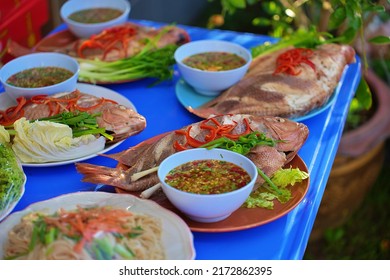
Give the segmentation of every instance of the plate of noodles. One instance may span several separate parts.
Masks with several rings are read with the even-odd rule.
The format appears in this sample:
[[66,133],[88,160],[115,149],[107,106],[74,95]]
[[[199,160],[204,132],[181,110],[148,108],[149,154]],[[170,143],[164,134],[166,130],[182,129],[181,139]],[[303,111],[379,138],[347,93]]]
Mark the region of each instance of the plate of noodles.
[[131,195],[101,192],[92,192],[88,191],[62,195],[51,199],[32,204],[23,211],[16,212],[7,217],[0,225],[0,249],[1,259],[119,259],[148,260],[153,259],[186,260],[195,258],[195,252],[192,233],[184,221],[175,214],[152,201],[140,199]]

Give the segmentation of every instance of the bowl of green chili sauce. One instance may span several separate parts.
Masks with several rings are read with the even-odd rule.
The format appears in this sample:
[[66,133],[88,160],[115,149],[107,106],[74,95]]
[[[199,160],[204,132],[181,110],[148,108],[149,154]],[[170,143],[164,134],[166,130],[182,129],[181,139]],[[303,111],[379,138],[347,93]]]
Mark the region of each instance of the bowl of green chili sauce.
[[172,204],[191,219],[200,222],[216,222],[225,219],[242,205],[250,194],[257,178],[257,171],[256,167],[252,161],[246,157],[234,152],[222,149],[211,149],[197,148],[176,153],[165,159],[160,165],[158,170],[158,174],[163,191]]

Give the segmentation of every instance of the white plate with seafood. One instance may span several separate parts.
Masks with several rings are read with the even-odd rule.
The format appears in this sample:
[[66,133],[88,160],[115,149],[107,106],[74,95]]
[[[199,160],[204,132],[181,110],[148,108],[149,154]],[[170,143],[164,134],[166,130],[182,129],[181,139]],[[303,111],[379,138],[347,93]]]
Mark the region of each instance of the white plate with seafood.
[[[100,86],[82,83],[77,83],[77,89],[81,92],[87,93],[98,97],[102,97],[113,100],[122,105],[137,112],[135,107],[132,102],[125,97],[114,91],[104,87]],[[43,167],[56,166],[68,164],[77,162],[89,159],[101,154],[105,153],[113,149],[122,143],[124,141],[120,141],[107,146],[98,153],[94,153],[87,156],[82,157],[69,160],[60,161],[56,162],[38,163],[22,163],[22,166],[29,167]],[[7,94],[3,93],[0,96],[0,111],[12,106],[16,105],[16,102],[10,98]]]
[[[215,97],[208,96],[202,95],[196,92],[191,86],[187,84],[184,80],[180,79],[177,83],[175,89],[177,98],[182,105],[187,109],[191,108],[195,109],[208,102],[214,99]],[[327,102],[322,106],[318,108],[314,109],[305,115],[303,116],[292,118],[291,119],[295,121],[302,121],[313,117],[321,113],[329,108],[334,102],[336,98],[336,92],[331,95],[331,96]]]
[[[297,206],[304,199],[310,184],[310,177],[290,187],[291,197],[286,203],[280,203],[275,199],[273,209],[241,207],[225,220],[213,223],[201,223],[190,220],[171,204],[163,192],[161,188],[153,193],[154,187],[159,181],[156,170],[164,159],[177,152],[177,144],[185,143],[189,131],[193,132],[192,136],[197,141],[203,142],[210,133],[206,133],[210,127],[221,127],[225,124],[231,125],[234,121],[241,133],[244,127],[250,131],[255,131],[259,133],[265,133],[269,137],[283,144],[265,147],[259,147],[251,150],[251,159],[258,167],[264,170],[277,170],[281,168],[297,168],[303,172],[310,173],[305,163],[297,154],[306,140],[309,133],[307,126],[302,123],[276,117],[266,117],[236,114],[236,115],[215,116],[210,120],[196,122],[181,129],[161,134],[148,139],[137,145],[114,155],[106,155],[119,162],[115,168],[84,163],[76,163],[76,170],[83,175],[83,181],[96,184],[113,186],[118,193],[126,193],[140,196],[148,193],[147,197],[179,215],[188,224],[192,231],[207,232],[224,232],[241,230],[263,225],[284,216]],[[193,147],[189,145],[183,147],[184,149]],[[271,171],[267,176],[272,177]],[[141,179],[137,177],[141,174]]]
[[173,260],[191,260],[195,258],[195,251],[193,243],[193,236],[189,228],[184,221],[180,219],[177,215],[166,209],[151,201],[138,199],[136,196],[102,192],[77,192],[56,197],[48,200],[35,203],[31,205],[23,211],[16,212],[7,217],[0,225],[0,258],[4,259],[4,247],[8,238],[8,233],[13,227],[19,223],[22,217],[31,212],[42,211],[46,214],[51,214],[58,210],[59,206],[66,210],[70,210],[74,209],[78,206],[85,207],[112,206],[126,209],[132,212],[153,216],[161,220],[162,224],[162,241],[166,257],[166,259]]

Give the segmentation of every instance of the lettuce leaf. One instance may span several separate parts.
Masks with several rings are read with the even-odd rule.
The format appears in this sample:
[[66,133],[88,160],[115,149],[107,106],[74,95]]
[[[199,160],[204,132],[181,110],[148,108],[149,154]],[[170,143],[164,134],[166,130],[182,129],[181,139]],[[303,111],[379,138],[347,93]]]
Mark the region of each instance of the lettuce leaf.
[[289,201],[292,197],[291,192],[291,188],[297,183],[301,182],[309,177],[309,174],[297,168],[290,167],[285,169],[280,169],[274,173],[270,180],[279,188],[279,193],[269,187],[267,183],[265,183],[260,187],[253,192],[251,194],[246,201],[243,206],[247,208],[254,208],[258,207],[268,209],[273,209],[274,205],[274,200],[277,199],[281,203],[285,203]]
[[295,185],[295,183],[297,183],[301,182],[309,177],[308,173],[305,172],[298,169],[299,168],[295,168],[289,167],[291,168],[284,169],[280,169],[277,171],[275,173],[272,177],[271,180],[279,187],[285,188],[289,185]]

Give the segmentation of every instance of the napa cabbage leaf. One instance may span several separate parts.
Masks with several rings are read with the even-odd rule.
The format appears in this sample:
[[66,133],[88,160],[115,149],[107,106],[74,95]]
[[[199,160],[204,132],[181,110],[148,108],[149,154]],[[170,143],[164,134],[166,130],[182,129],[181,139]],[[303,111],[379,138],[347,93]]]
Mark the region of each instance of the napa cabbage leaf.
[[68,125],[47,121],[36,121],[30,122],[25,118],[21,118],[14,123],[14,135],[12,148],[19,159],[25,163],[36,163],[53,162],[76,159],[88,155],[96,153],[104,149],[106,139],[102,136],[97,138],[93,135],[83,135],[79,137],[73,137],[72,130]]

